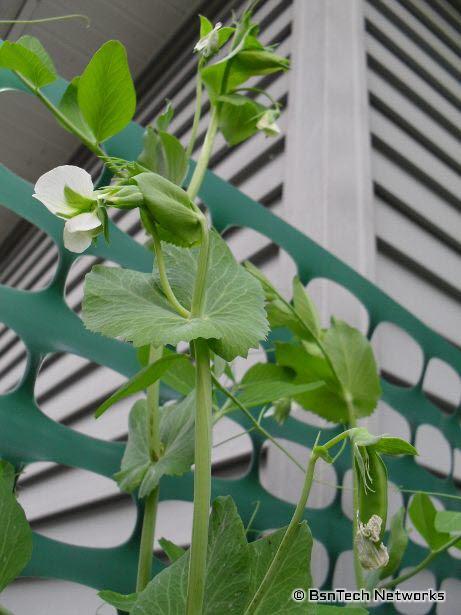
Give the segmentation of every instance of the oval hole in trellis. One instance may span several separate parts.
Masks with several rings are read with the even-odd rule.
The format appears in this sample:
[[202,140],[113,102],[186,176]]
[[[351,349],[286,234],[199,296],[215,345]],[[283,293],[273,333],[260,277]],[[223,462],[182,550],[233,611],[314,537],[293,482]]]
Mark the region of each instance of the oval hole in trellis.
[[236,422],[226,417],[217,422],[213,429],[212,472],[214,476],[221,478],[235,479],[247,474],[251,464],[253,452],[253,445],[250,435]]
[[157,539],[164,537],[183,547],[187,547],[190,543],[192,527],[193,509],[193,503],[182,500],[167,500],[159,502],[156,526],[156,535],[155,550],[161,550]]
[[446,592],[446,599],[444,603],[439,603],[437,606],[437,615],[451,615],[459,611],[459,607],[461,600],[461,580],[453,578],[446,578],[441,582],[440,590]]
[[461,482],[461,449],[457,448],[456,448],[454,449],[453,450],[453,477],[456,481]]
[[[429,570],[425,569],[420,572],[410,579],[396,586],[403,591],[423,591],[436,586],[436,580],[434,574]],[[396,611],[405,615],[424,615],[430,612],[433,606],[433,602],[407,603],[395,602],[394,604]],[[405,568],[401,572],[403,575],[409,568]]]
[[429,362],[424,376],[423,385],[423,390],[430,401],[446,412],[453,413],[459,405],[461,401],[461,379],[459,375],[453,367],[447,363],[437,358],[432,358]]
[[349,590],[353,590],[356,589],[356,583],[354,575],[353,554],[352,550],[347,550],[340,553],[336,561],[333,576],[332,587],[337,588],[345,588]]
[[13,330],[0,323],[0,395],[13,390],[22,379],[27,362],[27,349],[23,342]]
[[[41,462],[28,465],[20,479],[19,499],[33,528],[50,538],[82,546],[106,547],[115,546],[127,540],[133,531],[136,520],[136,508],[129,495],[121,495],[117,484],[110,478],[79,468],[72,468],[58,464]],[[43,497],[44,489],[47,495]]]
[[85,358],[68,353],[55,353],[46,357],[41,366],[35,385],[35,396],[40,409],[51,418],[87,435],[107,439],[118,439],[127,435],[128,415],[134,402],[141,394],[124,399],[108,409],[104,415],[96,421],[93,411],[127,379],[117,372],[106,367],[95,364]]
[[[34,291],[46,288],[52,280],[55,274],[59,259],[59,253],[56,245],[49,235],[31,223],[12,214],[6,209],[0,205],[0,215],[2,219],[7,216],[7,221],[17,219],[17,224],[13,229],[5,227],[7,233],[0,258],[0,284],[14,288],[25,290]],[[2,243],[2,234],[0,230],[0,243]],[[40,206],[37,200],[37,207]]]
[[[50,613],[64,613],[63,608],[65,606],[65,615],[71,615],[94,614],[103,603],[97,594],[97,590],[78,583],[55,579],[25,578],[19,578],[2,592],[2,605],[13,610],[16,614],[50,615]],[[99,610],[97,615],[116,615],[116,610],[108,605]]]
[[[259,477],[261,484],[269,493],[282,500],[294,504],[298,502],[304,480],[304,474],[285,454],[270,441],[266,441],[263,446]],[[318,509],[328,507],[335,499],[337,481],[336,472],[332,465],[326,464],[323,460],[319,460],[316,465],[315,480],[312,486],[307,508]],[[277,437],[278,442],[289,451],[302,467],[306,467],[310,453],[309,449],[297,443]]]
[[451,448],[448,442],[441,431],[431,425],[423,424],[417,428],[415,440],[415,446],[420,454],[415,458],[415,462],[438,475],[447,476],[451,471],[451,463],[452,459]]
[[410,440],[411,436],[411,432],[409,424],[402,414],[395,410],[384,401],[380,400],[372,417],[361,419],[358,422],[360,426],[368,427],[371,432],[390,435]]
[[314,278],[307,286],[307,290],[310,296],[316,305],[321,318],[322,327],[330,327],[331,316],[344,321],[351,326],[358,328],[364,335],[368,331],[369,323],[368,311],[359,299],[352,293],[342,285],[331,280],[323,278]]
[[[325,419],[310,411],[305,409],[295,402],[292,402],[291,416],[302,422],[322,429],[327,430],[332,428],[333,424],[329,422]],[[324,437],[328,438],[327,434],[323,433]]]
[[288,299],[291,299],[292,293],[292,280],[297,272],[297,268],[296,264],[288,253],[275,244],[266,236],[252,229],[244,227],[232,226],[224,231],[223,236],[236,259],[240,262],[248,260],[261,270],[264,275],[269,279],[278,291]]
[[83,255],[76,259],[73,263],[68,273],[65,288],[65,300],[69,308],[80,315],[82,306],[84,283],[84,278],[91,270],[94,265],[103,265],[109,267],[118,267],[120,266],[116,263],[89,255]]
[[371,341],[380,370],[382,376],[397,386],[410,387],[416,385],[420,378],[423,366],[423,353],[421,348],[417,342],[404,330],[390,322],[381,322],[374,331]]

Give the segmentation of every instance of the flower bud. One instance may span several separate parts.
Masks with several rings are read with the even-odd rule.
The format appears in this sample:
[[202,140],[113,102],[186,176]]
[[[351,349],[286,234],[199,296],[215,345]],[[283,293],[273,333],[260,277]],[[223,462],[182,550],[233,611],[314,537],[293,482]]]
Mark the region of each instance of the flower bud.
[[118,188],[105,195],[104,194],[104,199],[107,204],[120,209],[132,209],[140,206],[144,203],[144,198],[137,185],[125,185]]

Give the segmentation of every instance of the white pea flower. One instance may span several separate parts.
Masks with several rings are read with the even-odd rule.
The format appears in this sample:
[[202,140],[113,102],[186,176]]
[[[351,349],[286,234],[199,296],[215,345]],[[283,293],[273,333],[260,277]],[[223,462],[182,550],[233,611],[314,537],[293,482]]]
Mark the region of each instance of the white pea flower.
[[41,176],[35,184],[35,192],[32,196],[44,204],[48,210],[57,216],[66,220],[63,237],[65,247],[71,251],[81,253],[89,247],[93,238],[102,231],[102,224],[96,212],[97,204],[97,198],[91,177],[85,170],[79,167],[70,165],[64,165],[55,168]]
[[280,133],[280,129],[276,122],[280,114],[278,110],[274,109],[268,109],[262,115],[257,123],[256,127],[260,130],[264,132],[266,136],[276,136]]
[[205,58],[210,56],[214,53],[219,50],[219,39],[218,30],[222,27],[222,23],[218,22],[210,32],[199,40],[194,47],[194,51],[199,53],[205,57]]
[[381,542],[380,537],[382,522],[382,518],[375,514],[373,514],[366,525],[359,521],[355,541],[360,562],[363,568],[367,570],[375,570],[387,565],[389,558],[388,552],[386,546]]

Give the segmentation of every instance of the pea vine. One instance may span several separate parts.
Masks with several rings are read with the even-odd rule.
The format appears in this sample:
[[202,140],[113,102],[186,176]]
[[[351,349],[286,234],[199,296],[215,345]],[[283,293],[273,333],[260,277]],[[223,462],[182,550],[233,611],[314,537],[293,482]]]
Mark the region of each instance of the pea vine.
[[[119,471],[114,477],[123,492],[137,493],[144,507],[136,589],[129,596],[107,589],[99,593],[105,602],[133,615],[214,614],[336,613],[340,607],[292,601],[292,590],[312,587],[310,568],[312,537],[304,517],[319,458],[332,465],[348,446],[353,474],[353,502],[352,543],[357,586],[389,588],[409,579],[453,545],[460,548],[461,512],[436,511],[428,493],[416,492],[407,510],[400,509],[390,522],[390,534],[386,540],[388,482],[385,456],[417,455],[415,447],[400,438],[373,434],[357,423],[374,412],[382,390],[372,349],[366,337],[343,321],[332,319],[330,327],[322,328],[317,310],[298,277],[293,280],[293,300],[288,301],[252,263],[238,264],[224,241],[212,227],[198,198],[219,131],[232,147],[261,132],[270,137],[279,134],[280,104],[268,93],[252,85],[253,78],[288,70],[290,62],[260,41],[252,5],[230,26],[215,25],[201,15],[200,36],[194,50],[197,57],[196,105],[189,143],[185,148],[169,129],[175,112],[171,105],[145,130],[143,148],[136,161],[109,157],[103,144],[126,127],[135,113],[136,97],[124,47],[119,41],[108,41],[94,55],[81,75],[70,81],[57,107],[51,102],[43,88],[58,79],[52,60],[37,38],[26,36],[0,46],[0,67],[12,71],[66,129],[71,132],[102,161],[113,177],[108,185],[96,188],[87,171],[65,164],[46,173],[36,181],[34,197],[64,222],[63,236],[65,248],[81,254],[102,235],[110,242],[109,209],[137,209],[154,257],[151,274],[96,265],[85,279],[83,321],[89,331],[129,342],[138,349],[140,370],[97,409],[98,418],[118,401],[144,391],[146,397],[135,402],[130,414],[128,441]],[[233,412],[243,412],[252,425],[304,472],[304,486],[288,527],[251,541],[231,497],[221,497],[211,503],[212,426]],[[194,507],[191,546],[187,551],[165,539],[159,541],[171,564],[152,578],[153,552],[157,511],[163,477],[188,473],[194,464]],[[5,460],[0,463],[0,592],[21,573],[32,554],[32,533],[16,497],[16,469]],[[320,432],[312,447],[306,469],[271,434],[270,422],[284,423],[294,403],[341,427],[335,436],[323,444]],[[275,340],[267,361],[252,366],[238,382],[231,365],[235,358],[245,357],[277,328],[290,333],[285,342]],[[406,514],[428,545],[428,555],[408,572],[398,575],[408,542]],[[208,125],[196,164],[189,160],[196,147],[204,92],[211,103]],[[179,399],[171,404],[160,404],[160,381],[177,391]],[[363,613],[365,605],[357,605],[348,612]],[[188,352],[177,352],[178,344],[189,344]]]

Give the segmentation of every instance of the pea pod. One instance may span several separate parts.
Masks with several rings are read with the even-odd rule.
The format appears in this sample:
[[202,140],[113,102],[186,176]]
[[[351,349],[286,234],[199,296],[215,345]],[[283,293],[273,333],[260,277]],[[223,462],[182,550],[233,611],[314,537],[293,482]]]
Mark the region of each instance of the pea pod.
[[365,469],[365,478],[363,473],[363,469],[356,457],[355,461],[358,479],[359,511],[359,519],[362,523],[367,524],[373,515],[377,515],[382,521],[380,539],[382,539],[385,531],[387,517],[388,499],[388,492],[387,483],[388,479],[386,467],[379,453],[375,451],[373,446],[367,447],[360,447],[361,451],[357,454],[361,455]]

